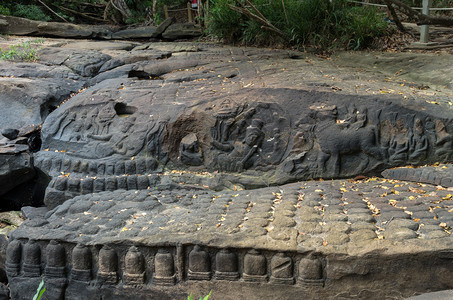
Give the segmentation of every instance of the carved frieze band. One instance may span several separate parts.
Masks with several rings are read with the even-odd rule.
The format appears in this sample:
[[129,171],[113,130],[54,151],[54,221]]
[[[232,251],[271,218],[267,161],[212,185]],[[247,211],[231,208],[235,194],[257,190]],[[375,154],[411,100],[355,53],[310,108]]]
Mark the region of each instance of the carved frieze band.
[[186,280],[205,281],[216,280],[239,281],[290,285],[295,284],[323,286],[325,279],[325,259],[312,254],[304,255],[296,253],[288,253],[241,249],[218,249],[196,245],[183,246],[183,252],[174,247],[151,248],[140,246],[133,246],[123,249],[116,249],[108,244],[101,247],[67,244],[63,245],[55,241],[47,242],[30,240],[26,241],[14,240],[8,244],[6,258],[6,270],[10,279],[18,277],[25,278],[41,277],[42,273],[46,279],[68,279],[69,281],[115,285],[121,282],[125,285],[159,285],[170,286]]

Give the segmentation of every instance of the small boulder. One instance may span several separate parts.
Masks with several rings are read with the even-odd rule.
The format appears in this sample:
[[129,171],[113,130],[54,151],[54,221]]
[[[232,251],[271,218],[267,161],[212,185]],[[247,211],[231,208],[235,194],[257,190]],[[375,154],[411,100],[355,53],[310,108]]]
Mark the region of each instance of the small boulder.
[[17,138],[19,133],[19,130],[10,128],[6,128],[8,129],[3,129],[1,132],[2,135],[10,140],[13,140]]

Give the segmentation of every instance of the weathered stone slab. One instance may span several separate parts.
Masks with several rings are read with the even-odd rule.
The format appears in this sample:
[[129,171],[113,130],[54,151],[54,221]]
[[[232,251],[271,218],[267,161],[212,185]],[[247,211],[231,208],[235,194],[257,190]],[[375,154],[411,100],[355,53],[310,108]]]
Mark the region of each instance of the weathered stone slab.
[[162,37],[165,39],[169,40],[186,39],[192,39],[201,36],[202,32],[202,31],[201,27],[191,23],[175,23],[177,24],[173,24],[166,28],[166,30],[162,33]]
[[11,155],[13,154],[0,154],[0,195],[4,194],[13,188],[23,183],[32,178],[35,174],[30,155],[26,153]]
[[427,183],[429,184],[440,185],[446,187],[453,187],[453,165],[449,164],[442,164],[438,166],[427,166],[415,168],[411,167],[407,167],[397,168],[385,170],[382,174],[385,178]]
[[[28,220],[13,233],[7,254],[7,270],[13,295],[22,295],[23,287],[34,284],[40,277],[42,263],[48,282],[59,279],[67,285],[67,290],[57,289],[69,299],[85,294],[108,295],[115,299],[127,296],[129,284],[141,287],[137,298],[161,294],[165,298],[178,293],[189,285],[197,288],[196,282],[220,294],[226,287],[214,288],[223,282],[230,284],[229,295],[234,298],[238,288],[249,293],[251,299],[260,299],[263,288],[271,296],[283,285],[287,294],[281,299],[293,299],[297,293],[324,297],[361,297],[373,291],[372,298],[409,296],[428,289],[453,286],[447,279],[434,282],[427,280],[439,272],[449,274],[452,257],[448,252],[453,243],[449,229],[453,224],[426,225],[425,219],[412,218],[411,212],[421,205],[432,219],[449,210],[449,202],[443,203],[446,191],[439,191],[433,186],[372,178],[364,181],[329,181],[297,183],[278,187],[246,191],[214,192],[206,190],[188,192],[184,189],[131,191],[119,190],[75,197],[49,212],[45,217]],[[408,201],[391,199],[406,192],[414,198]],[[109,286],[91,291],[89,286],[108,282]],[[409,217],[390,217],[393,210],[400,211]],[[381,286],[392,283],[393,289],[382,289]],[[434,203],[439,207],[433,211],[429,206]],[[436,193],[435,197],[427,198],[423,195]],[[370,276],[377,288],[370,287]],[[410,275],[414,280],[400,280]],[[21,266],[23,260],[32,262]],[[415,272],[419,267],[425,272]],[[391,235],[386,232],[401,233]]]
[[65,44],[60,48],[71,49],[76,49],[93,50],[97,51],[116,50],[130,50],[139,44],[139,43],[124,41],[101,41],[86,40],[82,41],[72,41]]
[[[419,165],[451,161],[452,117],[448,91],[436,91],[436,95],[422,94],[378,74],[350,70],[315,57],[283,50],[228,47],[216,44],[192,43],[146,43],[129,51],[129,46],[104,50],[85,41],[75,44],[66,41],[40,50],[40,68],[21,63],[12,72],[5,66],[1,73],[22,76],[2,78],[2,83],[17,80],[42,83],[76,81],[80,88],[48,116],[42,127],[43,147],[34,157],[33,165],[41,175],[39,186],[46,187],[45,202],[51,212],[37,214],[11,235],[6,264],[13,298],[31,299],[43,274],[50,299],[114,299],[185,298],[190,291],[206,295],[212,288],[215,298],[297,298],[401,298],[430,290],[451,288],[451,228],[453,224],[451,191],[434,186],[380,179],[338,181],[330,178],[351,177],[409,164]],[[417,181],[440,182],[448,177],[421,170]],[[286,184],[320,177],[327,181]],[[30,181],[20,189],[32,187]]]
[[[451,137],[447,126],[449,117],[441,113],[432,115],[428,112],[405,106],[395,98],[390,103],[373,97],[342,95],[296,89],[255,88],[211,96],[210,90],[205,90],[206,81],[211,83],[210,89],[222,89],[225,79],[240,80],[239,74],[253,72],[249,65],[237,62],[237,69],[224,67],[209,73],[210,58],[194,53],[195,58],[180,60],[178,56],[163,60],[139,62],[132,66],[125,65],[122,78],[105,80],[74,97],[49,116],[43,127],[43,147],[50,151],[38,154],[37,162],[46,157],[53,161],[95,160],[94,164],[114,165],[118,161],[151,157],[161,166],[190,171],[204,170],[237,173],[237,182],[249,188],[303,179],[353,176],[411,162],[418,163],[439,160],[439,153],[445,153],[445,160],[452,152],[448,145],[437,138],[444,135],[446,140]],[[53,176],[63,169],[46,167],[42,170]],[[106,170],[99,174],[95,165],[92,171],[80,172],[105,176]],[[135,171],[131,173],[120,169],[115,174],[144,174]],[[106,76],[113,69],[98,76]],[[76,177],[79,172],[69,172]]]
[[112,32],[109,27],[96,25],[79,25],[67,23],[34,21],[23,18],[1,15],[0,19],[6,21],[8,25],[0,27],[0,33],[5,34],[18,35],[45,36],[69,38],[99,38],[110,39]]
[[156,31],[156,27],[152,26],[140,26],[142,27],[130,28],[118,31],[112,34],[112,39],[146,39],[153,38],[157,36]]
[[33,124],[41,124],[46,116],[65,99],[75,92],[81,87],[81,83],[70,79],[48,78],[37,78],[33,79],[16,77],[5,77],[0,82],[0,104],[2,108],[2,116],[0,119],[0,128],[19,128]]

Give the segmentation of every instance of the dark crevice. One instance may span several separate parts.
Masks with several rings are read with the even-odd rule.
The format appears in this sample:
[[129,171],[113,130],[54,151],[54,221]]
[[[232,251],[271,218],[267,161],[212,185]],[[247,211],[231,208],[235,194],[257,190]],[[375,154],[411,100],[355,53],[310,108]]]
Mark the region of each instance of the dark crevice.
[[128,78],[136,78],[144,80],[163,80],[163,78],[158,75],[154,74],[150,74],[146,72],[142,71],[132,70],[128,72]]
[[133,106],[128,106],[127,104],[123,103],[116,103],[114,106],[115,111],[118,116],[122,117],[131,115],[137,111],[137,108]]

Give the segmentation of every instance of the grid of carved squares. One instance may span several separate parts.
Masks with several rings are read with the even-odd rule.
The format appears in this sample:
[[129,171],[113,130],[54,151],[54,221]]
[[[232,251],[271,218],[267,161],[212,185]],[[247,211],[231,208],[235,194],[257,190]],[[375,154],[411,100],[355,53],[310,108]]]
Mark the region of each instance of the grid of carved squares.
[[[72,266],[67,267],[67,253],[64,246],[55,241],[50,241],[45,247],[41,247],[39,243],[32,240],[24,243],[19,240],[14,240],[9,243],[6,256],[6,268],[9,277],[40,277],[42,272],[48,278],[65,278],[68,274],[70,280],[85,282],[96,280],[104,284],[117,284],[121,281],[127,285],[139,285],[148,283],[158,285],[173,285],[182,280],[241,280],[251,282],[268,282],[276,284],[293,284],[297,283],[323,286],[325,275],[325,264],[322,258],[313,255],[300,257],[283,253],[270,253],[264,254],[254,249],[233,251],[226,249],[203,248],[197,245],[172,248],[161,248],[154,252],[152,261],[153,269],[150,274],[149,261],[138,247],[134,246],[129,247],[123,257],[120,264],[119,255],[116,250],[106,245],[99,249],[94,258],[92,251],[96,247],[89,247],[78,244],[68,251]],[[42,263],[42,253],[45,258],[45,264]]]

